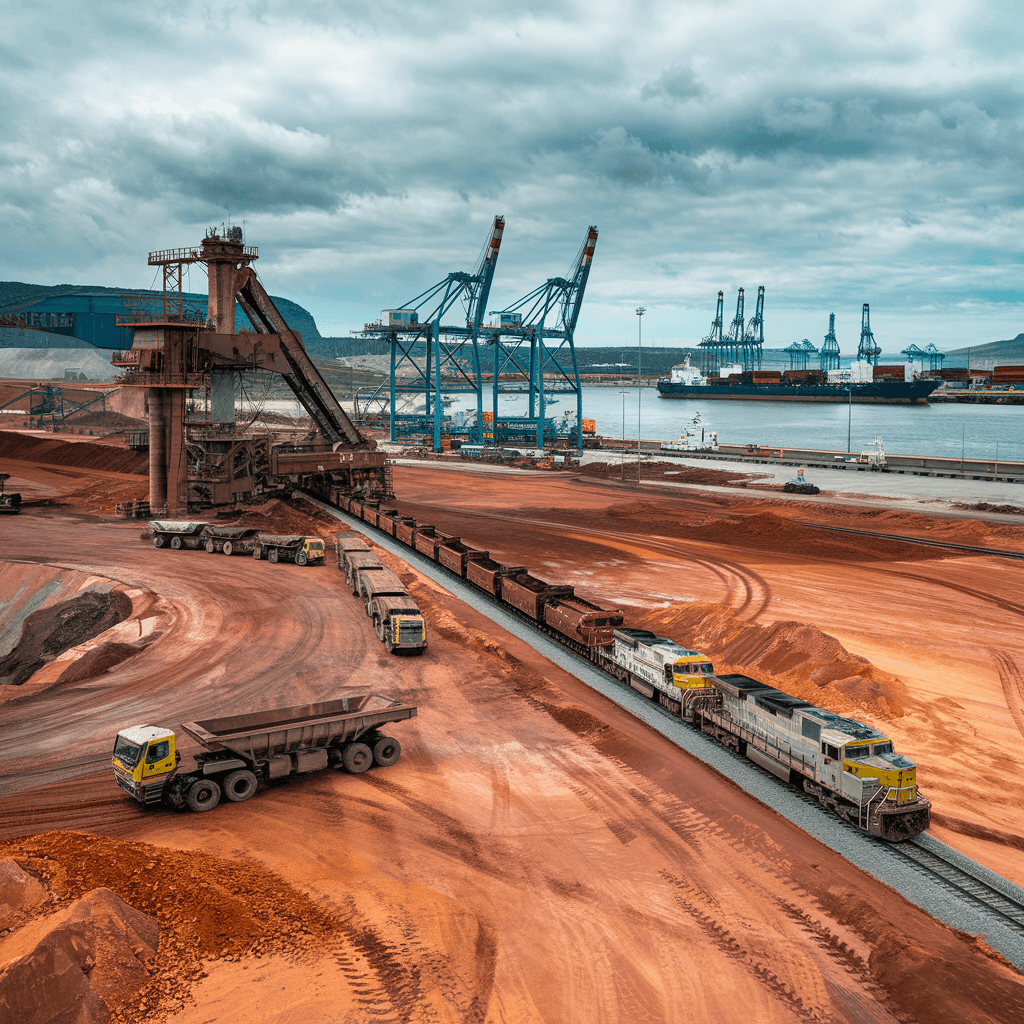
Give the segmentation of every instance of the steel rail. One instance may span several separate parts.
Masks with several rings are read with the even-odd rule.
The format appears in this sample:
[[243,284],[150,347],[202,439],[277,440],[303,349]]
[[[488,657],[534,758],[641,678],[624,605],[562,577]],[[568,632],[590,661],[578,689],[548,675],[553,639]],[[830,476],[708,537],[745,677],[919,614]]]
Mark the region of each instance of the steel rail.
[[[544,632],[533,620],[469,583],[461,576],[380,529],[305,492],[299,493],[341,522],[351,522],[356,529],[442,586],[470,605],[635,718],[639,719],[674,745],[735,783],[752,797],[844,857],[850,863],[897,890],[907,899],[936,919],[961,930],[984,934],[989,944],[1019,968],[1024,969],[1024,890],[927,835],[912,841],[919,854],[902,853],[899,844],[884,843],[822,807],[819,802],[706,735],[696,731],[666,709],[640,695],[596,666],[589,658]],[[995,893],[1005,902],[995,907],[979,894]],[[971,867],[970,871],[955,865],[956,859]],[[913,882],[921,891],[907,892]],[[798,807],[806,808],[807,815],[799,814]],[[889,870],[879,869],[884,861]],[[936,861],[946,868],[934,868]]]

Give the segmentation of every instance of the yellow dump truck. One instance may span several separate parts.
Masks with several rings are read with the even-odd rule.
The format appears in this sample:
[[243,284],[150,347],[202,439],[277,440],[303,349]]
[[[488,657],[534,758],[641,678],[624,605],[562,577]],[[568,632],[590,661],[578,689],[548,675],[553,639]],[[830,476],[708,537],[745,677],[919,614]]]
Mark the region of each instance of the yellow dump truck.
[[292,562],[300,566],[324,563],[325,558],[325,542],[317,537],[272,535],[259,532],[252,550],[252,557],[258,560],[265,558],[273,564],[281,561]]
[[256,793],[260,783],[338,766],[356,775],[374,766],[391,766],[401,754],[400,742],[379,732],[383,725],[415,717],[417,706],[371,693],[353,693],[331,701],[184,723],[181,728],[204,749],[193,757],[196,765],[183,771],[175,732],[162,726],[136,725],[118,731],[111,761],[117,785],[140,804],[209,811],[223,798],[236,803],[246,800]]

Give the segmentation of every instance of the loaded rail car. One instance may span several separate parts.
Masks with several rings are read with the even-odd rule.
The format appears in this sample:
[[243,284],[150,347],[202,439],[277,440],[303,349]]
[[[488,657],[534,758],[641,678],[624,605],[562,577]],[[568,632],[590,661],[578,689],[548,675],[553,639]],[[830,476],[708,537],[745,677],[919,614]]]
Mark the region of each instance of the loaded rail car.
[[[926,831],[930,820],[930,803],[917,791],[915,762],[893,752],[893,745],[879,732],[743,676],[716,677],[707,656],[648,630],[623,627],[621,612],[603,609],[575,597],[572,587],[553,586],[530,575],[525,567],[507,566],[453,539],[435,546],[432,560],[465,580],[518,617],[528,621],[615,678],[662,706],[665,711],[688,722],[785,780],[800,785],[826,808],[865,831],[889,841],[900,841]],[[397,519],[396,539],[413,548],[418,529],[435,541],[436,529]],[[801,735],[809,740],[816,727],[821,737],[795,753],[793,718],[800,720]],[[610,643],[583,643],[584,636],[599,642],[611,632]]]
[[161,548],[167,546],[174,550],[186,549],[195,550],[205,546],[206,532],[210,527],[208,523],[193,521],[151,521],[148,528],[148,534],[143,534],[143,539],[150,539],[154,547]]
[[205,550],[209,553],[221,552],[226,555],[251,555],[257,541],[258,532],[255,528],[235,527],[214,527],[209,528],[206,532]]
[[538,622],[543,622],[543,608],[546,602],[556,599],[572,598],[574,594],[573,587],[551,585],[525,572],[502,576],[500,582],[500,596],[503,601]]
[[489,559],[489,552],[474,549],[461,542],[460,538],[452,538],[437,547],[437,559],[441,565],[465,579],[469,561]]
[[545,601],[543,607],[543,621],[545,625],[566,637],[573,643],[588,650],[608,647],[612,642],[613,634],[617,628],[622,627],[624,619],[621,610],[606,610],[576,595],[564,597],[555,597]]
[[401,750],[399,742],[380,733],[381,726],[415,717],[417,706],[371,693],[359,693],[320,703],[184,723],[181,728],[204,748],[189,771],[179,771],[181,759],[174,731],[154,726],[135,726],[118,732],[111,761],[117,785],[142,805],[164,804],[176,808],[209,811],[219,803],[222,795],[234,803],[248,800],[261,783],[341,765],[356,775],[375,765],[390,766],[398,760]]
[[526,567],[520,566],[506,566],[487,556],[486,558],[472,559],[467,562],[465,579],[470,583],[494,597],[500,596],[502,579],[506,576],[527,573]]

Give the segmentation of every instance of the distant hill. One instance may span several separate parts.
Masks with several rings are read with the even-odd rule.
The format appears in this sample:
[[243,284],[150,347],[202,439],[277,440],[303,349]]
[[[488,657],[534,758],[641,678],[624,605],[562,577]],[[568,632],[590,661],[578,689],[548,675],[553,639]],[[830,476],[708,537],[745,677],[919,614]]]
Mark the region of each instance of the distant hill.
[[1024,332],[1013,339],[1000,341],[948,351],[945,365],[967,365],[968,355],[972,367],[986,369],[996,365],[1024,365]]

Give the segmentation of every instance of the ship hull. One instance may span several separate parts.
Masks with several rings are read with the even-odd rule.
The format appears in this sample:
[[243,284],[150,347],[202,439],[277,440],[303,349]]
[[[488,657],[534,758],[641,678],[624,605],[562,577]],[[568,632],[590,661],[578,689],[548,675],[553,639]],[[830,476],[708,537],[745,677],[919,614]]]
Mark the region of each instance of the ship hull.
[[698,385],[676,384],[663,380],[658,383],[659,396],[664,398],[691,399],[755,400],[830,403],[881,404],[912,405],[927,405],[929,396],[942,382],[933,380],[905,381],[876,381],[849,386],[820,384],[798,386],[766,384],[716,384]]

